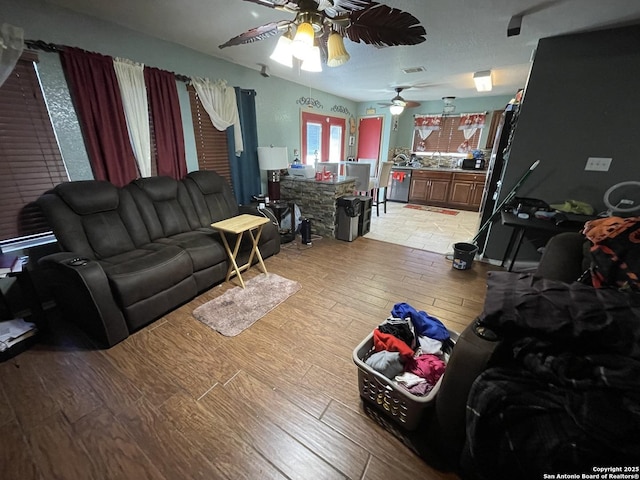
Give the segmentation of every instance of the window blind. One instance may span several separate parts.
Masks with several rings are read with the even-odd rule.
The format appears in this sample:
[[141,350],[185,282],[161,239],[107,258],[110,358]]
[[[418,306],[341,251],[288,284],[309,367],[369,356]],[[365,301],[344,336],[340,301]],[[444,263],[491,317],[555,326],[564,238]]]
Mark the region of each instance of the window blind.
[[[442,116],[439,130],[434,130],[424,141],[420,138],[417,131],[414,130],[413,151],[418,151],[448,153],[459,153],[458,148],[465,140],[463,130],[459,130],[460,115],[452,115],[450,116]],[[468,143],[471,149],[477,149],[479,145],[481,130],[480,127],[468,141]]]
[[0,241],[46,232],[50,229],[40,210],[33,202],[43,193],[64,181],[68,181],[68,175],[58,145],[41,89],[34,62],[38,62],[35,52],[25,52],[18,62],[11,75],[0,88],[0,206]]
[[217,130],[213,125],[208,114],[199,99],[194,87],[190,85],[187,88],[189,93],[198,160],[199,170],[213,170],[226,179],[229,185],[233,186],[230,167],[227,134],[226,130],[222,131]]

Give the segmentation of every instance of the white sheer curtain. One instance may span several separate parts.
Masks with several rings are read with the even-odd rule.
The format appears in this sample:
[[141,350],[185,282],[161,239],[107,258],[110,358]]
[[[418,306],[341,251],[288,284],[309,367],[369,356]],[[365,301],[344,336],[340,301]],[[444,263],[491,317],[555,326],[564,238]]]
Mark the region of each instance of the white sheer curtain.
[[24,49],[23,34],[23,29],[3,22],[0,28],[0,87],[10,75],[14,68]]
[[141,176],[146,177],[151,176],[151,162],[149,116],[147,93],[144,78],[144,65],[120,58],[115,58],[113,62],[121,94],[125,116],[131,144],[134,152]]
[[419,135],[421,140],[426,140],[431,134],[434,130],[432,130],[424,128],[416,128],[416,132],[417,131]]
[[213,82],[209,79],[196,77],[190,80],[195,89],[203,106],[207,112],[215,128],[222,131],[232,125],[234,126],[235,148],[236,156],[240,156],[244,149],[241,129],[234,88],[227,86],[226,81],[220,80]]

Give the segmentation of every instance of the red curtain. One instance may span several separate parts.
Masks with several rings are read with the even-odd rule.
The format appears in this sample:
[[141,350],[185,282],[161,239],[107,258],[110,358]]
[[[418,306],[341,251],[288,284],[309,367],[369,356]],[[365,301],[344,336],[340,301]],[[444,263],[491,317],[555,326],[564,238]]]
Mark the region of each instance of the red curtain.
[[144,71],[156,145],[157,174],[169,176],[179,180],[187,174],[183,130],[175,76],[171,73],[154,68],[145,67]]
[[61,53],[62,64],[79,119],[94,176],[98,180],[107,180],[117,186],[123,186],[138,177],[134,154],[129,139],[120,92],[111,57],[85,51],[77,48],[66,47]]

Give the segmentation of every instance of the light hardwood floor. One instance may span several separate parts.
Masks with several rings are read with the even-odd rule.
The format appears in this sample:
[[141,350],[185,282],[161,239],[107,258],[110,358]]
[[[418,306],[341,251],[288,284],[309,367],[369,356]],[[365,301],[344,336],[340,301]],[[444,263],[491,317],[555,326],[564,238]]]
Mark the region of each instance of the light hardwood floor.
[[[269,271],[300,282],[302,289],[237,337],[225,338],[192,318],[192,309],[230,289],[228,284],[213,288],[108,350],[96,350],[82,334],[62,321],[54,322],[55,334],[47,341],[0,365],[0,476],[3,480],[54,479],[279,479],[457,479],[454,473],[436,471],[363,413],[358,395],[357,370],[352,360],[353,349],[387,316],[395,302],[406,302],[439,318],[452,330],[461,331],[480,312],[485,293],[486,264],[475,262],[471,271],[455,271],[442,255],[360,237],[351,243],[325,239],[317,241],[310,248],[288,244],[279,254],[264,261]],[[245,274],[247,279],[259,273],[255,267]]]

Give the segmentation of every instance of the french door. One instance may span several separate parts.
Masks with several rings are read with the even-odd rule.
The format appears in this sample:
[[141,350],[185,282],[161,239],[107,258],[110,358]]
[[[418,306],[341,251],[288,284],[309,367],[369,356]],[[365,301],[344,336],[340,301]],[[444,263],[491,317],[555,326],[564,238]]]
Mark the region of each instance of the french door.
[[306,164],[314,164],[316,159],[320,162],[324,162],[329,161],[336,162],[344,160],[345,136],[346,120],[342,118],[302,111],[302,162]]

